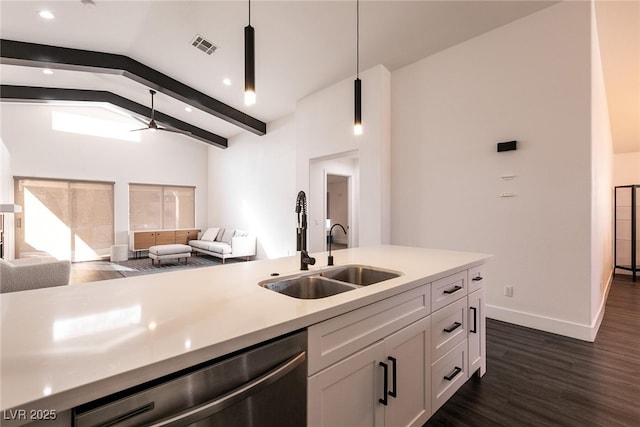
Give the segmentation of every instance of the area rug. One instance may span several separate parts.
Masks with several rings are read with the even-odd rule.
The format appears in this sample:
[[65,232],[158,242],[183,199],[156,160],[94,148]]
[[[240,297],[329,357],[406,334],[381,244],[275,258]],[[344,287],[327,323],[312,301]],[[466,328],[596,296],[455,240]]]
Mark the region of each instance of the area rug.
[[[152,265],[151,259],[147,258],[131,259],[124,261],[115,263],[118,271],[122,276],[127,277],[171,271],[194,268],[222,265],[222,260],[214,257],[202,256],[193,256],[188,259],[187,265],[184,262],[184,258],[173,260],[163,261],[159,267],[158,264]],[[225,263],[229,263],[234,262],[234,260],[226,260]]]

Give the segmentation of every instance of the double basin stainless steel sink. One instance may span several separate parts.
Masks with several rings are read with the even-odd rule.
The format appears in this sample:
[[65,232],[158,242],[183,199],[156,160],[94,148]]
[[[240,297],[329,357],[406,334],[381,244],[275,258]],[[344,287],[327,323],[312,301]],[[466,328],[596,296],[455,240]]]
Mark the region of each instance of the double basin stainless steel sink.
[[266,280],[258,284],[263,287],[288,296],[301,299],[318,299],[399,277],[401,273],[369,266],[359,265],[346,265],[331,268],[311,273],[285,278]]

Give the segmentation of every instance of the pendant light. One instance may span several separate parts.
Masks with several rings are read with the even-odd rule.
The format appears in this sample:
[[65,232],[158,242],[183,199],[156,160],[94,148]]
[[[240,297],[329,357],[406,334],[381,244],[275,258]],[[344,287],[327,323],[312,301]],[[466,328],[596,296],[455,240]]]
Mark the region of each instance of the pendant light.
[[252,105],[256,103],[255,82],[255,52],[254,33],[254,29],[251,25],[251,0],[249,0],[249,24],[244,28],[245,46],[245,105]]
[[361,81],[359,78],[359,0],[356,0],[356,16],[357,20],[356,27],[356,78],[354,82],[354,105],[355,109],[354,113],[354,135],[362,135],[361,107]]

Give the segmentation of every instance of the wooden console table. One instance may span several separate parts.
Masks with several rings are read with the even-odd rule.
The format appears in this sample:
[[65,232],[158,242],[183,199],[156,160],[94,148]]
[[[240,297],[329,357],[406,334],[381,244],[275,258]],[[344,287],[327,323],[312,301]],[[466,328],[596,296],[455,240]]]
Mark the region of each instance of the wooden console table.
[[168,229],[164,230],[153,230],[131,231],[130,246],[137,258],[139,252],[147,250],[152,246],[156,245],[171,244],[188,244],[189,240],[196,240],[201,229]]

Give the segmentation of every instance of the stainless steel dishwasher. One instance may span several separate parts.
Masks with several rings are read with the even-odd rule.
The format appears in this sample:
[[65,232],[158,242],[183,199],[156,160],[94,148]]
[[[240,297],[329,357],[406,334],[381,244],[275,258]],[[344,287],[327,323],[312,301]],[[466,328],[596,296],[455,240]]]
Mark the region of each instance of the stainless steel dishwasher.
[[263,426],[267,427],[302,426],[306,425],[306,380],[307,372],[306,351],[307,331],[301,331],[250,348],[220,359],[172,374],[78,407],[73,412],[75,427],[98,426],[222,426],[226,427]]

